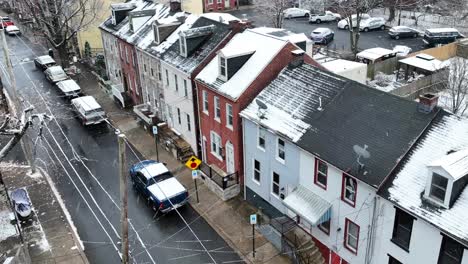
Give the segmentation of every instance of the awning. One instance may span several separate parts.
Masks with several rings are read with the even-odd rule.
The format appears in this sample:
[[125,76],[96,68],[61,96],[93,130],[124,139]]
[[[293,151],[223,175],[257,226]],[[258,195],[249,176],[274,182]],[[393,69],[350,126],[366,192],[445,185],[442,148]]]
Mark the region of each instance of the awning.
[[318,195],[302,186],[303,185],[299,185],[296,190],[287,196],[283,201],[284,205],[309,223],[314,226],[318,225],[327,221],[331,218],[331,208],[332,204],[322,198]]

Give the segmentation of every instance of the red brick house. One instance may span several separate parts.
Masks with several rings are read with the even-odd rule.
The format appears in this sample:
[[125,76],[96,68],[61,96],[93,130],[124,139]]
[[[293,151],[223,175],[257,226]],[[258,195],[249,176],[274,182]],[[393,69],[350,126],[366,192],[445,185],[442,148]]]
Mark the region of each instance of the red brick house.
[[204,6],[205,12],[209,12],[213,11],[231,9],[235,9],[237,4],[237,1],[239,0],[203,0],[201,1],[205,1]]
[[120,62],[121,67],[122,71],[122,81],[125,89],[135,105],[142,102],[141,93],[142,95],[140,82],[139,80],[138,63],[136,56],[135,46],[126,42],[121,39],[118,39],[118,46]]
[[258,33],[253,29],[234,36],[228,44],[222,49],[218,53],[196,78],[196,84],[197,88],[202,149],[202,160],[218,173],[226,175],[235,173],[243,180],[243,164],[242,127],[239,113],[249,104],[261,90],[267,86],[288,63],[295,60],[304,61],[311,64],[318,65],[298,47],[304,46],[309,42],[305,35],[297,45],[285,40],[266,34]]

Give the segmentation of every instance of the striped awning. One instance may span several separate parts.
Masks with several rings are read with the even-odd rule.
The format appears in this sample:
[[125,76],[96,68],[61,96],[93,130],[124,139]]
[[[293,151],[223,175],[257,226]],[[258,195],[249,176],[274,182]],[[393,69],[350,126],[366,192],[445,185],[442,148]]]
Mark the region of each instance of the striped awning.
[[331,206],[333,205],[318,195],[311,191],[301,185],[299,185],[296,189],[283,200],[283,204],[288,208],[310,224],[314,226],[318,225],[327,221],[331,218]]

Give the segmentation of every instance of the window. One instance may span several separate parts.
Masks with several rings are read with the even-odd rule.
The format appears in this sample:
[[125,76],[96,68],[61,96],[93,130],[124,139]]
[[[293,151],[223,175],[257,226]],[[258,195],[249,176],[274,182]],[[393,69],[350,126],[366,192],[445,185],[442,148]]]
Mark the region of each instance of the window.
[[464,247],[459,243],[448,237],[444,236],[443,237],[440,252],[438,262],[438,264],[461,264],[464,251]]
[[134,67],[136,64],[136,55],[133,51],[132,54],[132,63]]
[[264,150],[265,148],[265,138],[266,132],[265,128],[259,126],[258,129],[258,147]]
[[219,98],[215,96],[214,98],[215,106],[215,119],[218,121],[220,121],[220,115],[221,117],[220,108],[220,103]]
[[222,160],[222,148],[221,139],[219,135],[212,131],[211,134],[211,150],[212,154],[218,158],[218,159]]
[[169,75],[168,70],[165,70],[166,78],[166,85],[169,86]]
[[184,79],[183,81],[184,89],[184,96],[187,97],[188,97],[188,91],[187,80]]
[[328,235],[330,234],[330,221],[332,220],[328,220],[328,221],[322,223],[318,225],[318,228],[322,231]]
[[139,94],[139,89],[137,83],[136,78],[134,78],[134,86],[136,94]]
[[389,259],[389,260],[388,264],[402,264],[402,263],[390,255],[388,255]]
[[175,88],[175,89],[177,92],[179,87],[178,86],[178,79],[176,74],[174,74]]
[[162,72],[161,65],[159,65],[157,66],[158,74],[158,80],[161,81],[162,81]]
[[274,172],[273,171],[272,188],[272,193],[277,196],[279,196],[280,190],[280,175],[278,173]]
[[226,58],[222,57],[220,57],[220,75],[224,77],[227,77],[226,66]]
[[147,71],[147,67],[145,63],[144,65],[144,71],[146,74]]
[[226,125],[227,127],[232,129],[233,127],[233,112],[232,105],[228,104],[226,104]]
[[395,208],[395,216],[393,232],[391,241],[407,251],[409,251],[409,248],[412,230],[413,223],[414,219],[411,215],[399,209]]
[[154,70],[151,66],[150,70],[151,72],[151,76],[154,77]]
[[254,167],[253,178],[255,182],[256,180],[256,182],[260,183],[261,177],[261,165],[259,161],[255,160],[254,161]]
[[220,4],[222,3],[222,0],[217,0],[217,3]]
[[183,56],[187,57],[187,53],[186,38],[184,36],[180,36],[179,40],[180,46],[180,54]]
[[187,130],[190,131],[191,131],[191,119],[189,114],[186,114],[187,122]]
[[126,62],[129,63],[128,55],[127,46],[125,46],[125,52]]
[[327,186],[327,182],[328,166],[325,162],[320,160],[316,158],[315,161],[315,176],[314,180],[315,184],[316,184],[326,190]]
[[285,159],[285,141],[280,138],[278,138],[277,141],[277,158],[282,161],[286,160]]
[[357,254],[358,250],[359,237],[359,233],[360,227],[356,224],[351,221],[347,218],[346,219],[345,224],[344,245],[347,249],[356,254]]
[[120,52],[121,50],[120,55],[120,56],[122,60],[124,56],[124,52],[123,45],[120,45]]
[[447,189],[448,179],[438,174],[434,173],[433,172],[432,179],[430,190],[430,194],[429,196],[434,199],[443,203],[445,199],[446,189]]
[[208,94],[206,90],[204,90],[202,91],[203,107],[203,112],[207,114],[209,113],[209,107]]
[[208,0],[208,4],[213,4],[213,0]]
[[181,115],[180,108],[177,108],[178,122],[180,125],[181,123]]
[[345,202],[354,207],[356,202],[357,184],[357,180],[348,175],[344,174],[343,173],[342,188],[341,199]]

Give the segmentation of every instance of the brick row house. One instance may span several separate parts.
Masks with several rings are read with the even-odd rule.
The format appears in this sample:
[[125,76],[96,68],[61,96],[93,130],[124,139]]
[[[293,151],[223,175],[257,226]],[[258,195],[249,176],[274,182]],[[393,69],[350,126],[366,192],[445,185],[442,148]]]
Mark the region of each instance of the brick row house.
[[203,0],[201,1],[205,1],[204,6],[205,13],[206,12],[210,12],[214,11],[223,10],[233,9],[237,7],[237,1],[239,0]]

